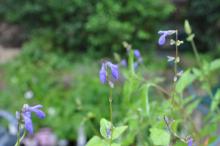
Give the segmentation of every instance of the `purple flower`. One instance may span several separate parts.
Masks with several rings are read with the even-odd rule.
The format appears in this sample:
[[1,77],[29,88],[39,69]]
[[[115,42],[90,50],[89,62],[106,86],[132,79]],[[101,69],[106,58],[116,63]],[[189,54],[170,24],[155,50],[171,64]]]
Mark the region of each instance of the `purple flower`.
[[134,52],[135,57],[137,58],[141,58],[141,55],[139,50],[137,49],[135,49]]
[[193,144],[193,140],[194,139],[190,138],[187,143],[189,145],[187,146],[192,146]]
[[108,61],[103,63],[102,62],[101,70],[100,68],[99,74],[100,80],[103,84],[106,83],[107,79],[107,67],[108,67],[110,68],[112,77],[116,80],[120,79],[119,78],[119,74],[118,65],[112,64],[112,63]]
[[158,34],[160,34],[160,39],[159,37],[158,44],[160,45],[164,45],[166,41],[166,37],[169,35],[171,35],[175,33],[177,31],[173,30],[169,30],[165,31],[159,31]]
[[127,61],[124,59],[122,59],[120,63],[122,66],[126,67],[127,65]]
[[118,78],[119,80],[119,73],[118,66],[111,63],[109,63],[109,66],[111,70],[112,76],[113,78],[117,80]]
[[45,113],[41,110],[39,109],[43,107],[44,106],[40,105],[32,106],[32,107],[26,104],[25,103],[22,109],[21,114],[21,115],[24,121],[25,127],[26,130],[31,134],[33,134],[33,126],[31,117],[31,113],[33,112],[41,119],[45,118]]
[[103,63],[99,73],[100,80],[103,84],[106,83],[106,79],[107,73],[105,67],[106,69],[105,65],[106,67],[105,63]]

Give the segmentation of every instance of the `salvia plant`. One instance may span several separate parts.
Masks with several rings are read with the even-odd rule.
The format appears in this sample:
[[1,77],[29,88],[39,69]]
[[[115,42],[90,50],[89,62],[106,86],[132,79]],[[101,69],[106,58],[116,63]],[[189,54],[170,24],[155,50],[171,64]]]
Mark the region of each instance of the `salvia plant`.
[[[215,82],[211,81],[219,78],[215,74],[220,68],[220,59],[209,62],[201,58],[196,46],[194,39],[195,35],[187,19],[184,24],[184,29],[187,36],[187,40],[179,40],[178,30],[162,30],[158,31],[158,46],[175,47],[175,53],[167,55],[167,63],[171,64],[172,70],[170,77],[166,78],[157,77],[155,78],[148,77],[140,71],[144,68],[144,59],[138,49],[133,49],[131,44],[124,42],[123,43],[127,56],[122,59],[119,54],[114,54],[117,64],[107,60],[102,61],[99,73],[99,78],[102,85],[109,87],[109,94],[106,99],[109,104],[108,110],[109,112],[109,118],[100,118],[100,128],[99,133],[91,138],[85,146],[127,146],[131,145],[144,146],[181,146],[185,145],[192,146],[196,146],[201,145],[208,146],[208,144],[217,145],[216,142],[218,138],[217,129],[220,118],[215,115],[220,113],[218,106],[220,102],[220,91],[218,88],[213,92]],[[33,135],[33,126],[31,116],[32,111],[40,118],[45,118],[44,112],[40,110],[43,107],[41,105],[31,106],[25,104],[21,110],[17,112],[18,126],[18,136],[16,146],[19,146],[21,141],[27,132]],[[195,56],[196,65],[188,68],[183,68],[181,55],[179,51],[179,47],[186,42],[190,43]],[[119,106],[117,110],[113,109],[114,105],[115,97],[113,97],[113,91],[122,83],[121,96]],[[197,91],[189,92],[194,87],[206,91],[207,96],[198,95]],[[203,124],[197,125],[194,116],[199,113],[201,116],[200,120]],[[22,127],[24,127],[24,132],[23,132]]]
[[[143,61],[140,51],[136,49],[133,50],[131,45],[123,41],[123,45],[126,49],[128,55],[128,59],[123,58],[121,61],[119,56],[115,55],[119,67],[125,67],[127,68],[119,68],[124,71],[120,72],[123,77],[123,97],[121,105],[122,116],[126,118],[121,119],[121,123],[128,125],[128,129],[117,142],[118,145],[130,145],[135,144],[139,146],[158,145],[171,146],[186,145],[190,146],[201,145],[207,145],[217,139],[215,132],[208,130],[216,126],[219,121],[219,118],[213,118],[215,112],[218,112],[218,105],[220,98],[220,91],[213,93],[212,89],[213,87],[211,82],[208,78],[218,69],[220,68],[220,59],[215,60],[210,63],[201,59],[195,44],[194,39],[195,36],[188,21],[185,21],[184,27],[187,35],[186,42],[189,42],[192,46],[197,65],[187,69],[183,69],[181,63],[182,62],[179,51],[179,47],[185,42],[183,40],[179,40],[178,30],[162,30],[158,31],[159,37],[158,42],[159,46],[168,45],[175,47],[175,54],[167,56],[167,60],[173,67],[173,72],[171,81],[172,85],[170,90],[163,87],[161,79],[152,79],[146,80],[144,76],[139,72],[137,68]],[[209,112],[204,115],[205,120],[199,119],[204,122],[204,127],[198,127],[193,117],[194,113],[201,104],[205,97],[199,97],[196,93],[188,94],[187,89],[200,82],[201,87],[206,90],[212,102],[209,106]],[[91,139],[87,144],[87,146],[104,145],[111,145],[111,134],[117,131],[113,129],[111,117],[109,121],[102,119],[100,123],[100,130],[101,134],[104,139],[96,136]],[[107,76],[106,66],[110,68],[114,79],[114,71],[111,66],[111,63],[104,63],[101,68],[100,73],[100,79],[102,83],[108,82],[112,89],[112,81],[106,80]],[[110,127],[103,130],[104,123]],[[163,99],[154,98],[150,96],[159,96]],[[158,94],[152,95],[152,90],[159,93]],[[209,123],[215,124],[210,127]],[[110,98],[110,108],[112,99]],[[122,131],[118,132],[121,136]],[[110,109],[110,115],[113,113]],[[103,76],[101,76],[101,72],[103,72]],[[213,136],[209,133],[214,133]],[[123,131],[126,129],[124,126]]]

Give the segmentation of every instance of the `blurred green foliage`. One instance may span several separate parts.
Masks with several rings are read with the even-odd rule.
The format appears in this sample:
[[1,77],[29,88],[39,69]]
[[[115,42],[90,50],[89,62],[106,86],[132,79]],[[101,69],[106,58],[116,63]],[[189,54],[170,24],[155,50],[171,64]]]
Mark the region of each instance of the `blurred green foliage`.
[[[98,123],[101,116],[105,116],[108,110],[105,108],[107,103],[105,95],[109,93],[105,86],[101,86],[97,76],[98,72],[98,63],[88,59],[88,57],[77,62],[70,57],[55,53],[44,52],[40,52],[36,49],[32,50],[29,48],[23,50],[21,55],[10,63],[2,66],[4,69],[4,79],[5,86],[0,94],[0,105],[1,109],[7,110],[13,113],[21,108],[24,103],[28,103],[30,105],[41,104],[45,107],[43,109],[46,113],[47,117],[44,121],[33,122],[36,127],[43,126],[52,128],[59,137],[66,138],[72,140],[76,139],[77,129],[82,121],[86,121],[89,117],[93,119],[87,126],[90,130],[87,130],[88,135],[91,135],[91,125]],[[33,94],[33,98],[27,99],[24,94],[31,91]],[[97,106],[104,110],[101,115],[99,109],[100,108],[94,108]],[[72,61],[76,62],[73,65]]]
[[9,22],[19,24],[25,28],[25,30],[32,32],[30,37],[34,37],[34,39],[30,39],[30,41],[40,40],[44,39],[45,40],[42,46],[48,48],[48,44],[54,46],[49,49],[60,48],[67,50],[77,50],[82,51],[90,49],[101,52],[108,53],[112,50],[120,50],[122,41],[131,41],[135,42],[134,45],[141,48],[150,46],[155,37],[158,26],[162,26],[161,22],[175,9],[168,0],[159,1],[151,0],[138,1],[134,0],[129,1],[125,0],[117,1],[119,0],[92,0],[94,1],[70,0],[66,1],[60,0],[21,0],[17,1],[11,0],[4,0],[0,6],[0,16]]

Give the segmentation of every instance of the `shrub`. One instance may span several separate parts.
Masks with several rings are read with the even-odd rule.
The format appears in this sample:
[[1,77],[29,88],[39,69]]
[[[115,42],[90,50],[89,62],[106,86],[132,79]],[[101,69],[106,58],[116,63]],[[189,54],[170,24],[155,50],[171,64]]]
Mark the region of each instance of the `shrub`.
[[16,1],[10,0],[6,0],[1,5],[0,15],[6,20],[13,23],[18,23],[27,29],[32,31],[31,36],[40,37],[40,38],[45,37],[51,42],[47,42],[58,48],[63,48],[67,50],[78,50],[83,51],[89,48],[103,52],[110,52],[111,49],[118,50],[122,41],[134,41],[136,47],[141,47],[145,46],[147,42],[154,39],[155,34],[155,30],[162,20],[168,17],[171,12],[172,12],[173,8],[169,1],[157,1],[153,0],[137,1],[133,0],[129,1],[124,0],[120,1],[114,0],[89,1],[73,0],[66,1],[60,0],[50,0],[46,1],[42,0],[33,0],[29,1],[25,0]]

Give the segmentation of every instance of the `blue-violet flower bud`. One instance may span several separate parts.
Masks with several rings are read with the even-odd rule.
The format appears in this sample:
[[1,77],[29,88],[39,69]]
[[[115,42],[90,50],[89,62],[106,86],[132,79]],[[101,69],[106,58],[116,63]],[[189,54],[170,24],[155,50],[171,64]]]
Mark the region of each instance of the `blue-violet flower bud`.
[[190,138],[187,143],[189,145],[187,146],[192,146],[193,144],[193,140],[194,139]]
[[117,80],[119,77],[119,73],[118,66],[113,64],[110,62],[108,63],[110,64],[108,64],[111,70],[112,76],[113,78]]
[[160,45],[164,45],[166,41],[166,37],[175,33],[177,32],[174,30],[168,30],[166,31],[158,31],[158,34],[160,34],[160,39],[159,37],[158,44]]
[[112,63],[108,61],[103,63],[102,62],[102,66],[99,73],[100,80],[103,84],[106,83],[107,79],[107,67],[108,67],[110,68],[112,77],[116,80],[120,79],[119,78],[119,72],[118,65],[112,64]]
[[134,56],[137,58],[141,58],[141,55],[139,50],[137,49],[135,49],[134,52]]
[[106,84],[106,80],[107,76],[106,78],[107,74],[106,67],[105,68],[105,63],[102,63],[102,66],[99,72],[100,81],[104,84],[105,82]]
[[127,65],[127,61],[124,59],[122,59],[120,63],[122,66],[126,67]]

